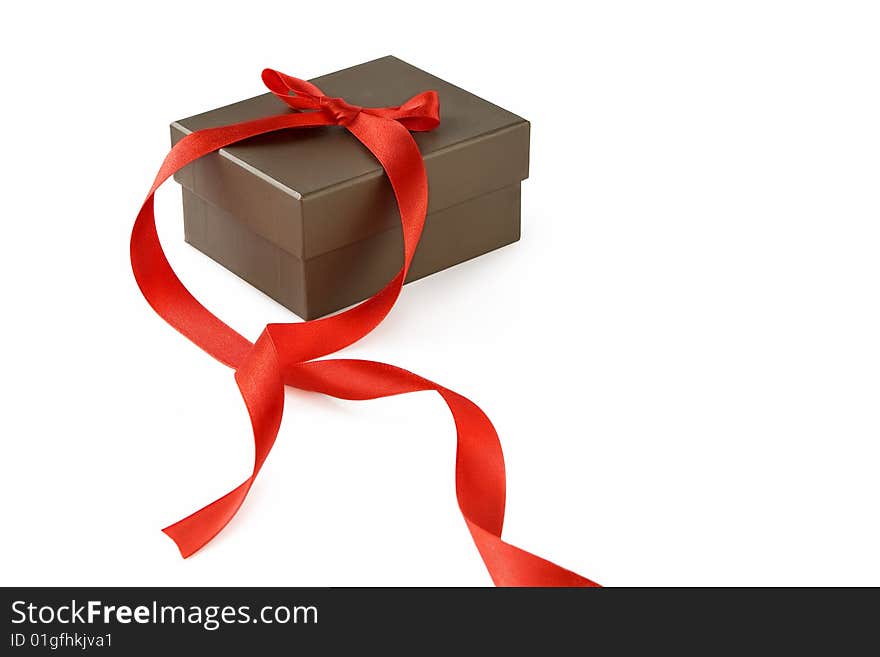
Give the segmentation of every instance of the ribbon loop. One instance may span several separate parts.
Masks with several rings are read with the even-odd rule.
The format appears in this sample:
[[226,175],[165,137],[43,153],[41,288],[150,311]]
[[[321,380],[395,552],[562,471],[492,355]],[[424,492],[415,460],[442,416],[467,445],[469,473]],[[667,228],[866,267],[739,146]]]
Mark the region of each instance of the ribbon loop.
[[436,91],[429,90],[416,95],[398,107],[372,110],[364,110],[371,113],[398,121],[410,131],[431,131],[440,124],[439,97]]
[[263,70],[261,77],[266,87],[285,103],[295,109],[318,109],[317,98],[324,95],[320,89],[310,82],[293,77],[272,69],[267,68]]

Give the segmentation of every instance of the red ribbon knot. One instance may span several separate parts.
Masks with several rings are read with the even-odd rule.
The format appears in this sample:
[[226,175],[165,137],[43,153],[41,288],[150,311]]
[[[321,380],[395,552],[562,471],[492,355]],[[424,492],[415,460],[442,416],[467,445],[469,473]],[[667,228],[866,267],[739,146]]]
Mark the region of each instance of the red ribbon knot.
[[343,98],[330,98],[322,95],[318,100],[322,109],[329,112],[334,118],[337,124],[344,126],[348,125],[361,112],[362,108],[348,103]]
[[[597,586],[594,582],[501,540],[505,501],[505,468],[500,442],[489,419],[471,400],[402,368],[374,361],[345,359],[318,359],[345,348],[373,330],[386,317],[399,295],[421,234],[428,203],[428,182],[421,154],[409,131],[430,130],[439,125],[439,100],[435,91],[422,92],[396,107],[361,108],[338,98],[328,98],[313,84],[267,68],[261,76],[269,89],[289,107],[296,111],[188,134],[172,148],[163,163],[134,223],[129,250],[133,272],[146,301],[173,327],[213,357],[231,367],[252,423],[255,452],[251,475],[229,493],[163,530],[174,540],[184,558],[196,552],[224,528],[242,505],[276,439],[283,411],[285,385],[350,400],[366,400],[425,390],[436,391],[453,414],[457,434],[456,495],[464,520],[494,582],[501,586]],[[174,173],[200,157],[249,137],[285,129],[335,125],[342,125],[372,152],[385,170],[399,207],[404,243],[404,264],[392,280],[378,293],[349,310],[313,321],[268,325],[253,344],[206,309],[181,283],[164,255],[155,227],[153,202],[155,190]]]

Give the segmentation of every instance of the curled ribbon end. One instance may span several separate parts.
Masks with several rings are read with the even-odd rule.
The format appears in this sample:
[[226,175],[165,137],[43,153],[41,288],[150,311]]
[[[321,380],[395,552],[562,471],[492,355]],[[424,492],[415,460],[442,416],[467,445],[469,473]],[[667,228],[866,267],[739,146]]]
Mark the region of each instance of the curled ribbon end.
[[176,545],[183,559],[186,559],[199,550],[199,547],[193,547],[179,540],[175,535],[174,531],[175,525],[172,525],[161,530],[162,532],[168,536]]
[[253,476],[236,488],[217,500],[183,519],[161,530],[174,541],[183,557],[187,558],[199,550],[210,541],[226,526],[242,504],[252,484]]

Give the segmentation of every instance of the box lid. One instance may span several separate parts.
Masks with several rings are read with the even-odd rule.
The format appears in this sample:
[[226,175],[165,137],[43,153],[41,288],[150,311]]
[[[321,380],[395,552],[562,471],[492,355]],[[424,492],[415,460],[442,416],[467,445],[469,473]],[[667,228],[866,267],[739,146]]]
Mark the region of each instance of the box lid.
[[[367,149],[345,130],[336,126],[279,131],[240,142],[196,161],[176,175],[179,182],[205,200],[235,215],[254,231],[297,256],[309,258],[395,227],[400,219],[385,172]],[[390,55],[312,80],[328,96],[340,96],[352,103],[367,107],[397,106],[423,90],[437,90],[440,101],[441,125],[430,132],[412,133],[425,159],[429,182],[429,212],[437,211],[525,179],[528,175],[529,123],[520,117]],[[193,131],[267,116],[292,110],[269,93],[172,123],[172,142]]]

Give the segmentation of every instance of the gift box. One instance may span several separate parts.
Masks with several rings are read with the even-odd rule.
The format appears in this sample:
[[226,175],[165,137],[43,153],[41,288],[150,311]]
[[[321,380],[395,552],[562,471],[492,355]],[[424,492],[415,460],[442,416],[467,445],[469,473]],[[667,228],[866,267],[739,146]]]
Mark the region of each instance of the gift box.
[[[174,175],[183,188],[185,239],[191,244],[306,320],[320,317],[367,298],[381,289],[398,271],[403,261],[400,219],[391,186],[380,164],[357,139],[337,126],[278,131],[240,142],[198,159]],[[519,240],[520,234],[520,183],[528,177],[529,123],[522,118],[396,58],[389,56],[311,80],[327,94],[364,107],[397,106],[420,92],[433,89],[439,94],[441,121],[437,129],[412,134],[424,158],[429,184],[429,201],[424,230],[406,281],[412,281]],[[293,111],[269,93],[171,123],[173,144],[190,132]]]
[[[220,533],[242,506],[279,433],[287,387],[349,400],[369,400],[413,392],[436,391],[453,416],[456,434],[455,491],[460,511],[492,580],[499,586],[598,586],[595,582],[501,540],[506,490],[502,449],[492,423],[476,404],[454,391],[392,364],[362,359],[324,358],[368,335],[392,309],[408,272],[415,279],[519,239],[520,182],[527,177],[529,128],[525,120],[390,56],[315,80],[316,85],[268,68],[260,76],[271,93],[172,124],[173,145],[136,216],[129,243],[132,271],[142,294],[157,314],[197,346],[232,370],[254,432],[253,466],[249,476],[224,495],[163,529],[186,559]],[[153,214],[155,190],[173,174],[183,183],[187,240],[306,318],[330,313],[369,295],[365,303],[317,322],[270,322],[252,342],[200,304],[175,275],[161,247]]]

